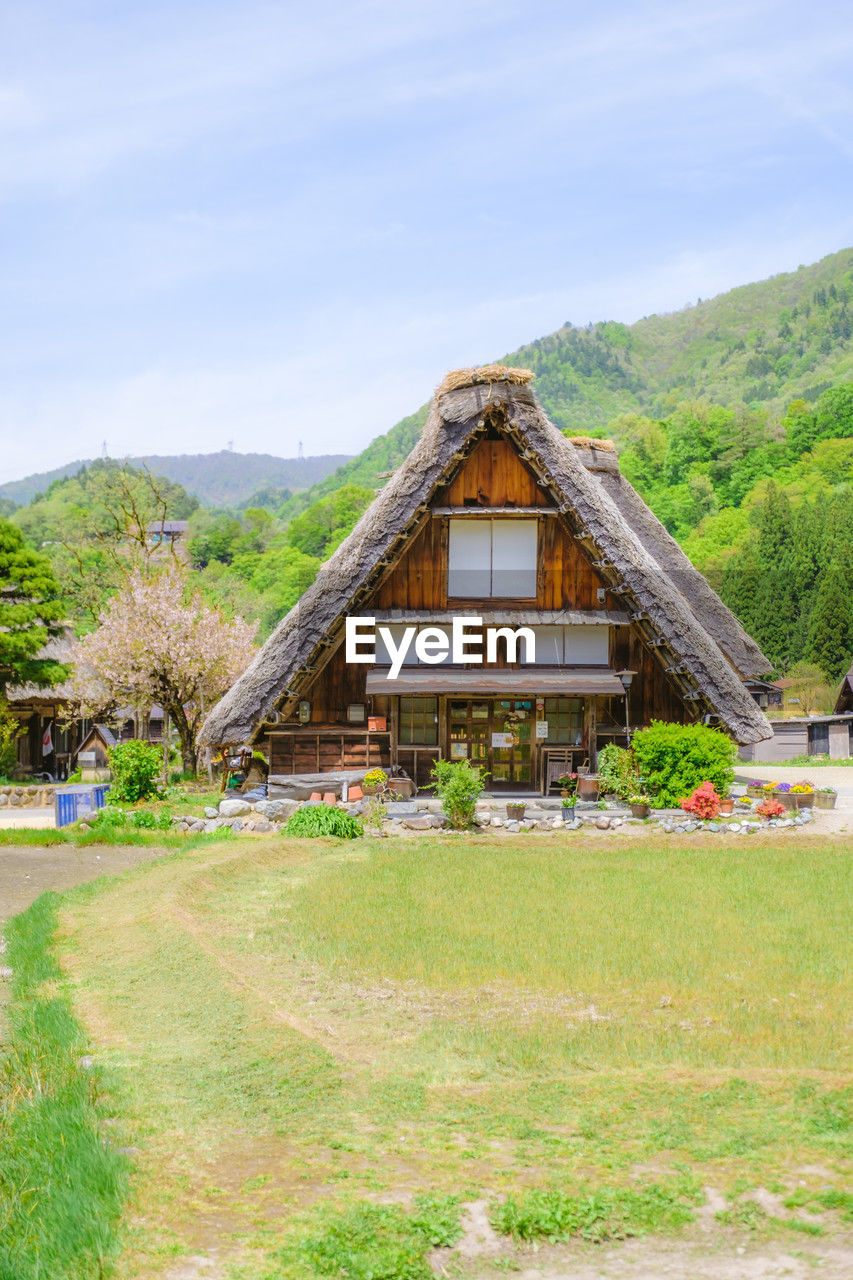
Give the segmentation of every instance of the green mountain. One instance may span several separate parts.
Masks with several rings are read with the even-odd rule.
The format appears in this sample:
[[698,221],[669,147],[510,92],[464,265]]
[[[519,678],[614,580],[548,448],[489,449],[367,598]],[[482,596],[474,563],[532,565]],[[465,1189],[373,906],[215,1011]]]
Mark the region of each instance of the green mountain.
[[[347,455],[337,455],[284,459],[269,454],[237,453],[224,450],[211,454],[155,455],[125,459],[132,467],[143,467],[180,485],[206,506],[240,506],[250,501],[256,494],[272,489],[306,490],[347,462]],[[24,506],[56,480],[70,476],[91,465],[91,460],[78,460],[51,471],[32,475],[20,480],[0,484],[0,500]]]
[[[733,290],[675,313],[649,316],[629,326],[609,320],[578,329],[570,324],[507,355],[501,361],[530,368],[536,373],[536,393],[554,423],[571,433],[601,433],[618,415],[637,414],[663,418],[683,400],[696,400],[740,411],[749,408],[760,410],[770,419],[779,418],[790,401],[800,398],[812,404],[825,389],[853,377],[853,249],[845,249],[810,266]],[[347,482],[376,487],[381,472],[395,468],[406,457],[424,424],[425,406],[370,444],[365,450],[292,504],[294,511]]]

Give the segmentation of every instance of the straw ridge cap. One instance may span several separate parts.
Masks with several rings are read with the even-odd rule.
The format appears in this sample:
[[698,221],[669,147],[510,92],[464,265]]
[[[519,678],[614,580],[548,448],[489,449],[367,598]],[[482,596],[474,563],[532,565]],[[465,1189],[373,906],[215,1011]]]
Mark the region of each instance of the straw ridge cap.
[[524,385],[532,381],[535,375],[530,369],[509,367],[499,364],[489,364],[483,366],[450,371],[436,388],[435,395],[439,396],[451,391],[466,387],[497,382],[507,382],[519,385]]

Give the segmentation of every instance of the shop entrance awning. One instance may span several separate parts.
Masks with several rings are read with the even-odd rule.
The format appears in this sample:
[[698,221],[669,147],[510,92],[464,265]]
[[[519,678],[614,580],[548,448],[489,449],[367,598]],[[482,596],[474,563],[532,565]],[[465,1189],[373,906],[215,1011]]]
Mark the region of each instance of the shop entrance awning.
[[499,697],[506,695],[593,696],[624,696],[623,687],[617,675],[608,668],[539,668],[532,666],[521,669],[469,668],[419,665],[403,667],[396,679],[390,680],[387,667],[374,667],[367,674],[366,693],[370,695],[442,694],[463,696],[492,694]]

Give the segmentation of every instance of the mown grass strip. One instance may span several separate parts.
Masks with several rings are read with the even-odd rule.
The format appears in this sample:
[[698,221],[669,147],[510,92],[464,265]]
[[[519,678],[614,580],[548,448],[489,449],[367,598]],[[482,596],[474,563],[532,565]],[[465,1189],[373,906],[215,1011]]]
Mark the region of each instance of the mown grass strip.
[[52,950],[59,897],[49,892],[6,925],[7,961],[13,970],[11,1002],[6,1011],[9,1034],[0,1059],[0,1276],[5,1280],[53,1280],[102,1273],[107,1260],[117,1247],[117,1225],[127,1186],[129,1167],[126,1157],[102,1142],[98,1121],[103,1117],[105,1080],[98,1069],[82,1070],[80,1060],[86,1048],[85,1035],[73,1015],[69,997]]

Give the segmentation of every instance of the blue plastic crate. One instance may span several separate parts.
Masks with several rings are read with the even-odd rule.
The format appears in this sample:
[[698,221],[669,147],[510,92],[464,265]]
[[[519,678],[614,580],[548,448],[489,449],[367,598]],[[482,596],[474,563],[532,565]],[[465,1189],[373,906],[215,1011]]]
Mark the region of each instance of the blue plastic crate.
[[109,783],[95,783],[93,784],[78,784],[57,789],[55,796],[55,819],[57,828],[71,824],[86,815],[104,807],[109,787]]

